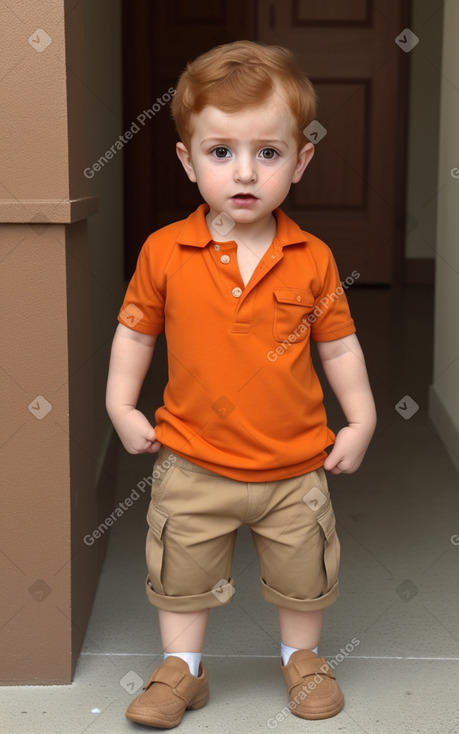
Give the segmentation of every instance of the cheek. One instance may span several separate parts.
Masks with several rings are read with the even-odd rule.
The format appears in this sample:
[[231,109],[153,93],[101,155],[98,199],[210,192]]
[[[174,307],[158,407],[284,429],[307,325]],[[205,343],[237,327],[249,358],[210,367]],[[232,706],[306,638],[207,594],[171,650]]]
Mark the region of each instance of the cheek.
[[197,175],[197,182],[199,190],[204,199],[215,199],[223,190],[223,186],[224,182],[218,172],[211,167],[202,166],[196,171]]
[[292,173],[288,166],[283,166],[275,171],[265,169],[262,181],[262,186],[266,193],[276,193],[289,187],[291,182]]
[[223,173],[222,167],[216,167],[209,165],[207,166],[203,166],[200,170],[200,180],[203,186],[204,187],[210,190],[215,189],[215,187],[220,187],[227,180],[228,174]]

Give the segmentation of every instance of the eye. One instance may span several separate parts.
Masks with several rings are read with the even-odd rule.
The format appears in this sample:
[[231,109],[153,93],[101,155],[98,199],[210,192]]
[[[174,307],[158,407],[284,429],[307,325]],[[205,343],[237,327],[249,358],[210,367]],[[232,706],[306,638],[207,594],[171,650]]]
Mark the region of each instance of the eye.
[[266,148],[261,151],[261,155],[263,159],[268,160],[272,160],[278,155],[276,151],[272,148]]
[[218,146],[211,151],[215,158],[224,159],[230,155],[230,152],[228,148],[224,146]]

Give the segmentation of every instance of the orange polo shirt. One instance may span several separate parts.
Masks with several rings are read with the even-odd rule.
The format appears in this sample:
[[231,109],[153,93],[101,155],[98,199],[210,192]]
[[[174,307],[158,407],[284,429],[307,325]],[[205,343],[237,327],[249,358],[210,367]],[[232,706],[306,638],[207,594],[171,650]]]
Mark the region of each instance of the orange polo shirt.
[[165,227],[150,235],[143,246],[118,319],[123,324],[145,334],[165,333],[168,347],[169,378],[164,394],[164,404],[156,411],[154,424],[158,441],[180,456],[219,474],[242,481],[263,482],[299,475],[322,466],[326,456],[325,448],[334,442],[334,433],[328,428],[321,387],[310,356],[310,340],[331,341],[353,333],[355,328],[331,251],[325,243],[301,229],[278,208],[273,213],[277,222],[276,236],[245,287],[238,271],[236,242],[216,242],[212,240],[205,218],[210,206],[202,204],[188,218]]

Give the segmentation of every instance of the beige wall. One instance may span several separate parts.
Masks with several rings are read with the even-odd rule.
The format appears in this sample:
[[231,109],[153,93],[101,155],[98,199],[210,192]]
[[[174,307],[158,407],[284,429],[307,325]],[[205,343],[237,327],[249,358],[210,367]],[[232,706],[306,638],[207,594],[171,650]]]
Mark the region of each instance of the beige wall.
[[437,10],[433,9],[431,0],[412,0],[412,16],[410,26],[420,39],[419,43],[410,53],[410,74],[407,166],[407,195],[406,199],[407,223],[405,254],[407,258],[434,258],[436,237],[438,156],[440,73],[443,24],[443,4],[437,3]]
[[[2,508],[0,517],[2,594],[0,642],[0,683],[62,682],[70,678],[71,619],[70,526],[71,491],[70,485],[69,412],[65,254],[66,226],[57,224],[49,225],[41,232],[21,224],[1,224],[0,229],[0,290],[2,302],[1,343],[1,393],[2,415],[0,460],[2,467]],[[48,650],[45,642],[51,638]]]
[[18,1],[0,4],[0,95],[2,106],[0,137],[0,292],[2,301],[0,383],[2,405],[0,447],[0,461],[2,466],[1,557],[0,682],[12,684],[35,683],[63,683],[70,682],[92,605],[103,546],[85,547],[82,537],[99,523],[95,486],[97,459],[94,435],[94,399],[91,279],[86,219],[98,209],[81,168],[87,159],[86,138],[87,134],[83,10],[80,0]]
[[457,42],[457,34],[459,27],[459,2],[445,4],[444,31],[444,42],[442,63],[439,174],[437,247],[436,264],[434,366],[434,378],[430,393],[430,415],[459,472],[459,252],[458,240],[459,226],[459,150],[458,146],[459,114],[459,46]]

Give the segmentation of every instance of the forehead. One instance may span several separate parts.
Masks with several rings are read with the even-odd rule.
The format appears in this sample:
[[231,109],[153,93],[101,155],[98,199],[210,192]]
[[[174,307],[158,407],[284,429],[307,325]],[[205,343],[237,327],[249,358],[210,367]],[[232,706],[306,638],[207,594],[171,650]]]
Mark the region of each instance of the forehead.
[[244,137],[258,137],[262,138],[277,137],[289,137],[295,133],[295,121],[287,104],[279,94],[274,93],[259,105],[247,107],[235,112],[226,112],[215,106],[208,105],[199,113],[193,114],[191,119],[193,132],[193,137],[201,139],[205,137],[222,137],[229,134]]

